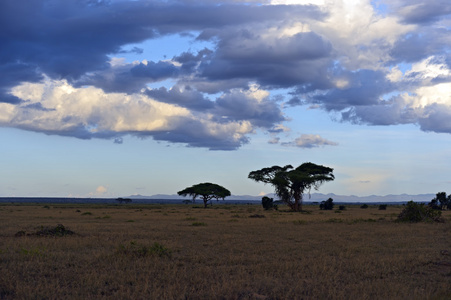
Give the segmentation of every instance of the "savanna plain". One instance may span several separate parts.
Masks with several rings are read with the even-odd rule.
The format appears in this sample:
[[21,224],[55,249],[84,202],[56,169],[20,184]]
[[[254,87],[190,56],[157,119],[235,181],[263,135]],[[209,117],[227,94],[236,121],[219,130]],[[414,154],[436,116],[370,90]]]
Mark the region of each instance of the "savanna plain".
[[403,205],[389,205],[386,210],[380,210],[375,205],[363,210],[359,205],[347,205],[345,210],[320,211],[318,206],[306,205],[303,212],[292,212],[282,206],[278,210],[266,211],[258,205],[214,205],[206,209],[199,205],[155,205],[119,204],[115,205],[71,204],[0,204],[0,299],[451,299],[451,211],[443,211],[444,223],[399,223],[395,221]]

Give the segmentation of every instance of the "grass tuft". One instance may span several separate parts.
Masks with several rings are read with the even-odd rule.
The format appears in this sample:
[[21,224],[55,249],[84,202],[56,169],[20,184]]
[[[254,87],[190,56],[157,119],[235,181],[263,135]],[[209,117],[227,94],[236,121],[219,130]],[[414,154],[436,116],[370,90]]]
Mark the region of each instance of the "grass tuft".
[[142,245],[144,244],[139,244],[135,241],[131,241],[130,243],[126,245],[120,244],[116,251],[118,254],[136,257],[156,256],[163,257],[171,257],[172,251],[168,248],[156,242],[150,246]]
[[192,226],[207,226],[207,224],[203,222],[194,222],[193,221]]

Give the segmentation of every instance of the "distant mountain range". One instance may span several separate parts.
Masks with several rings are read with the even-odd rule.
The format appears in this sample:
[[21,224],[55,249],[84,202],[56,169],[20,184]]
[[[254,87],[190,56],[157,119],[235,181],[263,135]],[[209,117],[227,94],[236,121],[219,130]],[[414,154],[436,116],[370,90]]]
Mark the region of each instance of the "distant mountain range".
[[[304,201],[309,202],[320,202],[332,198],[334,202],[363,203],[376,203],[380,202],[384,203],[395,202],[407,202],[412,200],[415,202],[430,202],[435,196],[435,194],[425,194],[411,195],[407,194],[379,196],[377,195],[364,196],[346,195],[338,195],[331,193],[327,194],[317,193],[312,193],[310,199],[308,195],[304,195]],[[188,197],[182,197],[175,194],[174,195],[160,194],[150,196],[136,195],[127,196],[128,198],[135,199],[150,199],[173,200],[191,199]],[[226,198],[226,200],[243,201],[261,201],[262,196],[240,195],[233,195]],[[268,194],[267,196],[276,200],[279,198],[273,194]]]

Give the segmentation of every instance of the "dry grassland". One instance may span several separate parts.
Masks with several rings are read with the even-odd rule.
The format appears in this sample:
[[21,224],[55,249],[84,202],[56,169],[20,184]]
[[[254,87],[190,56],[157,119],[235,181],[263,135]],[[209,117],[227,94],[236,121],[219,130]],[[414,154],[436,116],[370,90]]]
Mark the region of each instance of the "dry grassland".
[[[317,206],[305,206],[309,213],[292,213],[283,208],[279,211],[265,211],[259,206],[237,206],[219,205],[206,209],[191,205],[47,205],[0,205],[0,299],[451,299],[451,211],[444,212],[445,223],[400,224],[393,222],[403,207],[391,205],[384,211],[371,206],[367,210],[352,205],[340,213],[333,211],[320,211]],[[62,224],[76,234],[59,237],[33,235],[40,229]],[[25,231],[25,235],[15,236],[18,231]]]

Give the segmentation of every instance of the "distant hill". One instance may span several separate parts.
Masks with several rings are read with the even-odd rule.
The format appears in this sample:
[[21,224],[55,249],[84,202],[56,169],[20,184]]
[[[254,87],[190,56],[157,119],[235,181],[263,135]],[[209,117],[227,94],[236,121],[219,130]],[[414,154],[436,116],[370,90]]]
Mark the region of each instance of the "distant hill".
[[[362,196],[348,195],[338,195],[331,193],[327,194],[317,193],[312,193],[310,199],[308,194],[304,194],[304,201],[309,202],[320,202],[329,198],[332,198],[336,202],[343,202],[358,203],[362,202],[367,203],[376,203],[381,202],[385,203],[390,202],[407,202],[412,200],[416,202],[428,202],[434,198],[436,194],[425,194],[411,195],[407,194],[379,196],[379,195]],[[151,199],[174,200],[178,200],[189,199],[189,197],[182,197],[175,194],[171,195],[163,194],[157,194],[152,196],[134,195],[128,196],[128,198],[135,199]],[[226,200],[249,201],[260,201],[263,196],[239,195],[233,195],[226,198]],[[273,194],[268,194],[266,196],[276,199],[278,197]]]

